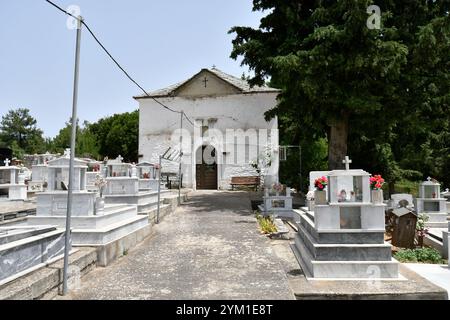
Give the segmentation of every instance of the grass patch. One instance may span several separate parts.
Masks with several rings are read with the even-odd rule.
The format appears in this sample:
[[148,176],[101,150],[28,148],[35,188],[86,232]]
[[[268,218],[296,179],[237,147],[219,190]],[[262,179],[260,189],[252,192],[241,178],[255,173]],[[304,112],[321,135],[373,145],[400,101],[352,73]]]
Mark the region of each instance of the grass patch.
[[441,264],[445,263],[445,261],[437,250],[432,248],[418,248],[416,249],[405,249],[401,250],[394,255],[394,258],[403,263],[420,263],[437,264]]
[[277,232],[277,229],[273,221],[273,218],[269,216],[268,217],[264,217],[261,215],[257,213],[256,216],[258,222],[262,233],[265,234],[271,234]]

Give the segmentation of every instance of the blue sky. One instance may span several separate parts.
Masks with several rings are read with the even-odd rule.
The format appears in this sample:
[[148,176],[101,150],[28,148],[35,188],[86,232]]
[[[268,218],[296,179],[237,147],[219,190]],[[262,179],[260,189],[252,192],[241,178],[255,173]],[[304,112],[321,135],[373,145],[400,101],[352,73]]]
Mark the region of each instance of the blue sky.
[[[241,67],[239,62],[229,58],[233,36],[226,33],[232,26],[239,25],[258,27],[262,12],[252,12],[252,0],[128,0],[53,0],[64,9],[71,5],[78,5],[86,22],[113,55],[146,90],[154,90],[186,79],[203,68],[215,65],[223,71],[238,76],[248,71],[246,67]],[[46,136],[51,137],[56,135],[71,115],[75,30],[69,30],[66,25],[67,16],[58,11],[43,0],[0,0],[0,117],[9,110],[24,107],[29,108]],[[129,82],[100,49],[85,29],[82,36],[78,116],[81,121],[87,120],[91,122],[105,116],[137,109],[139,104],[131,97],[141,91]]]

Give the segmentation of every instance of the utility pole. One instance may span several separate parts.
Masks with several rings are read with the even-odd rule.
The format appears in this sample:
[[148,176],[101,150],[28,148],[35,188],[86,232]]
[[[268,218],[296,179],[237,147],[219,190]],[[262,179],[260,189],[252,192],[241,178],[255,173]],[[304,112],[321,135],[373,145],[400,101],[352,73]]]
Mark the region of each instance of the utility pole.
[[184,111],[181,111],[180,128],[180,157],[179,162],[180,160],[179,167],[179,181],[178,200],[178,205],[182,204],[181,203],[181,190],[182,178],[181,174],[182,162],[182,154],[183,156],[182,149],[182,138],[183,132],[182,134],[183,127],[183,123]]
[[162,157],[160,154],[159,158],[159,162],[158,179],[158,196],[157,209],[156,224],[160,223],[159,222],[160,212],[160,202],[161,184],[161,179],[162,161]]
[[73,187],[74,185],[74,169],[75,147],[76,142],[77,120],[78,85],[79,76],[80,47],[82,23],[83,20],[81,16],[78,15],[77,22],[76,48],[73,92],[72,118],[71,122],[72,126],[71,135],[70,164],[69,162],[69,181],[67,203],[67,214],[66,219],[65,240],[64,262],[63,277],[63,295],[66,295],[68,291],[67,283],[68,277],[68,263],[71,246],[71,220]]

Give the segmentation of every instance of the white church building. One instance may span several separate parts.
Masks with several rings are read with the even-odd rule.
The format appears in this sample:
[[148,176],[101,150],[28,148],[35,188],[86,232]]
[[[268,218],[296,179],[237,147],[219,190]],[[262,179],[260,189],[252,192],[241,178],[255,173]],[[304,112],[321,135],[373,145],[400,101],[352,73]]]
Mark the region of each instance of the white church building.
[[[203,69],[186,81],[143,95],[133,97],[139,102],[139,161],[158,163],[159,158],[169,147],[180,150],[180,132],[182,133],[182,173],[183,187],[198,189],[229,189],[232,176],[258,176],[258,171],[249,162],[257,162],[271,165],[264,180],[267,185],[278,181],[278,118],[266,121],[263,114],[276,106],[279,90],[265,86],[250,87],[247,81],[227,74],[214,67],[210,69]],[[162,167],[162,173],[178,173],[178,164],[165,161]],[[181,117],[180,112],[184,112],[182,127],[180,131]],[[177,112],[168,111],[159,102]]]

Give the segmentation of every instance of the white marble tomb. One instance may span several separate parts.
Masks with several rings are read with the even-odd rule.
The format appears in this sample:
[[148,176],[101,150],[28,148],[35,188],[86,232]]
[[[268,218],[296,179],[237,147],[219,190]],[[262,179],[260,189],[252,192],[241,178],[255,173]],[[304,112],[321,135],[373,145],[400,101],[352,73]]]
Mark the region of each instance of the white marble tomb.
[[291,189],[288,187],[286,187],[284,192],[270,192],[270,188],[265,188],[263,199],[263,204],[258,207],[265,217],[266,216],[273,215],[274,217],[278,217],[292,219],[293,217],[293,209],[292,202],[293,204],[293,199],[291,195]]
[[10,160],[6,159],[4,162],[5,166],[0,166],[0,198],[7,200],[27,200],[27,187],[25,183],[25,178],[23,174],[21,174],[21,168],[16,166],[9,166]]
[[[123,157],[119,157],[107,165],[107,178],[106,176],[107,185],[104,192],[105,196],[105,203],[110,204],[132,204],[138,206],[138,212],[141,214],[145,214],[157,207],[158,194],[157,190],[140,190],[139,184],[138,171],[137,167],[132,164],[121,162]],[[170,190],[162,190],[161,195],[170,193]]]
[[[97,192],[90,192],[86,190],[86,177],[87,163],[79,159],[74,159],[74,180],[72,214],[71,222],[72,230],[72,241],[74,246],[102,246],[144,228],[149,224],[146,216],[139,216],[137,212],[137,206],[124,204],[116,205],[107,205],[102,209],[96,207]],[[48,191],[36,194],[37,204],[36,216],[29,216],[28,225],[54,225],[65,228],[67,209],[67,199],[68,191],[64,190],[68,185],[69,163],[70,159],[67,151],[65,156],[48,162]]]
[[[370,183],[370,174],[362,170],[349,170],[335,170],[328,173],[328,200],[326,205],[315,205],[313,212],[306,210],[293,210],[297,213],[296,222],[299,229],[295,238],[295,244],[292,248],[307,277],[321,279],[395,279],[399,277],[398,268],[398,262],[391,256],[391,245],[384,241],[385,223],[385,203],[374,203],[371,198]],[[353,197],[342,197],[342,192]]]

